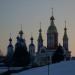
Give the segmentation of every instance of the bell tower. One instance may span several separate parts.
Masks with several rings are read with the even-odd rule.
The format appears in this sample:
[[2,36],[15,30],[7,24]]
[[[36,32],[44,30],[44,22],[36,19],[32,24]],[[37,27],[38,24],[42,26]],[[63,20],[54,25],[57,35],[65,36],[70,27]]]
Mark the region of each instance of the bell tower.
[[9,62],[12,62],[12,58],[14,53],[13,47],[14,48],[12,44],[12,41],[11,34],[10,32],[9,44],[7,48],[7,57]]
[[43,45],[43,41],[42,34],[41,23],[40,21],[40,26],[38,39],[38,53]]
[[65,26],[64,31],[63,42],[63,46],[67,51],[68,49],[68,40],[67,31],[66,24],[66,20],[65,22]]
[[57,29],[54,23],[55,17],[54,19],[53,12],[53,7],[52,10],[52,15],[50,19],[50,25],[47,31],[47,47],[49,50],[53,50],[57,48],[58,44],[58,34]]

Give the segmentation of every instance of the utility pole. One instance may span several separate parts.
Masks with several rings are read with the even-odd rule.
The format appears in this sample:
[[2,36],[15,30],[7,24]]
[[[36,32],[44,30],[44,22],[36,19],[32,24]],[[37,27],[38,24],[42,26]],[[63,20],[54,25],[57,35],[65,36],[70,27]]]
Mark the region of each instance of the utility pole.
[[50,75],[50,64],[52,63],[52,59],[50,55],[50,58],[48,55],[48,75]]
[[49,75],[49,55],[48,57],[48,75]]

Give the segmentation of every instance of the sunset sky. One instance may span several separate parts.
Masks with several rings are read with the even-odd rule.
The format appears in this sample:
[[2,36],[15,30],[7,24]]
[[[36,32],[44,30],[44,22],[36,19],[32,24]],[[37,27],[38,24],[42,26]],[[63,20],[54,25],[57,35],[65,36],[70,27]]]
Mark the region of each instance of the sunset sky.
[[69,49],[72,53],[73,57],[75,54],[75,0],[0,0],[0,48],[5,56],[6,53],[8,44],[9,44],[9,41],[8,40],[10,36],[10,31],[12,36],[13,42],[13,46],[16,42],[16,38],[20,29],[21,29],[21,23],[22,25],[23,30],[24,34],[24,38],[26,39],[27,48],[30,42],[31,32],[34,38],[34,42],[37,47],[38,31],[40,27],[40,21],[42,24],[41,23],[42,30],[42,35],[44,40],[44,44],[46,47],[47,43],[46,45],[47,40],[46,42],[47,35],[46,37],[47,30],[50,24],[50,20],[51,12],[52,11],[51,8],[53,8],[55,20],[55,24],[57,28],[59,35],[59,44],[60,42],[62,46],[62,40],[64,32],[65,23],[64,21],[66,20],[67,29],[69,41]]

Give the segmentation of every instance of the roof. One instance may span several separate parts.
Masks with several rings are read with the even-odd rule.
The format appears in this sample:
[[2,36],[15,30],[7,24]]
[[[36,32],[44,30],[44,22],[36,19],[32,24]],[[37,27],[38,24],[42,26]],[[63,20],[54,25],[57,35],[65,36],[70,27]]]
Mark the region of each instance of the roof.
[[50,33],[57,32],[57,29],[54,23],[51,23],[51,24],[48,29],[47,33]]

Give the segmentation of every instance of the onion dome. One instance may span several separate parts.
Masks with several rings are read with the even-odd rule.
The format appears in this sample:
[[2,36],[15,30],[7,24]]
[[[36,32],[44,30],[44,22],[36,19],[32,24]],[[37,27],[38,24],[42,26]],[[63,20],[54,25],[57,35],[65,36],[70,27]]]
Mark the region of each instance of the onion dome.
[[32,35],[30,39],[32,42],[33,38]]
[[12,38],[10,36],[9,41],[12,42]]
[[23,34],[22,27],[22,23],[21,25],[21,30],[19,32],[20,36],[24,35]]
[[55,20],[54,16],[52,15],[53,16],[49,19],[51,20]]
[[8,48],[11,47],[13,47],[12,43],[11,32],[10,34],[9,43]]
[[12,42],[11,33],[10,34],[9,42],[11,43]]
[[22,36],[23,32],[22,29],[20,32],[19,30],[19,34],[21,34]]
[[30,41],[31,39],[31,43],[30,46],[34,46],[33,40],[34,40],[32,36],[31,35]]

